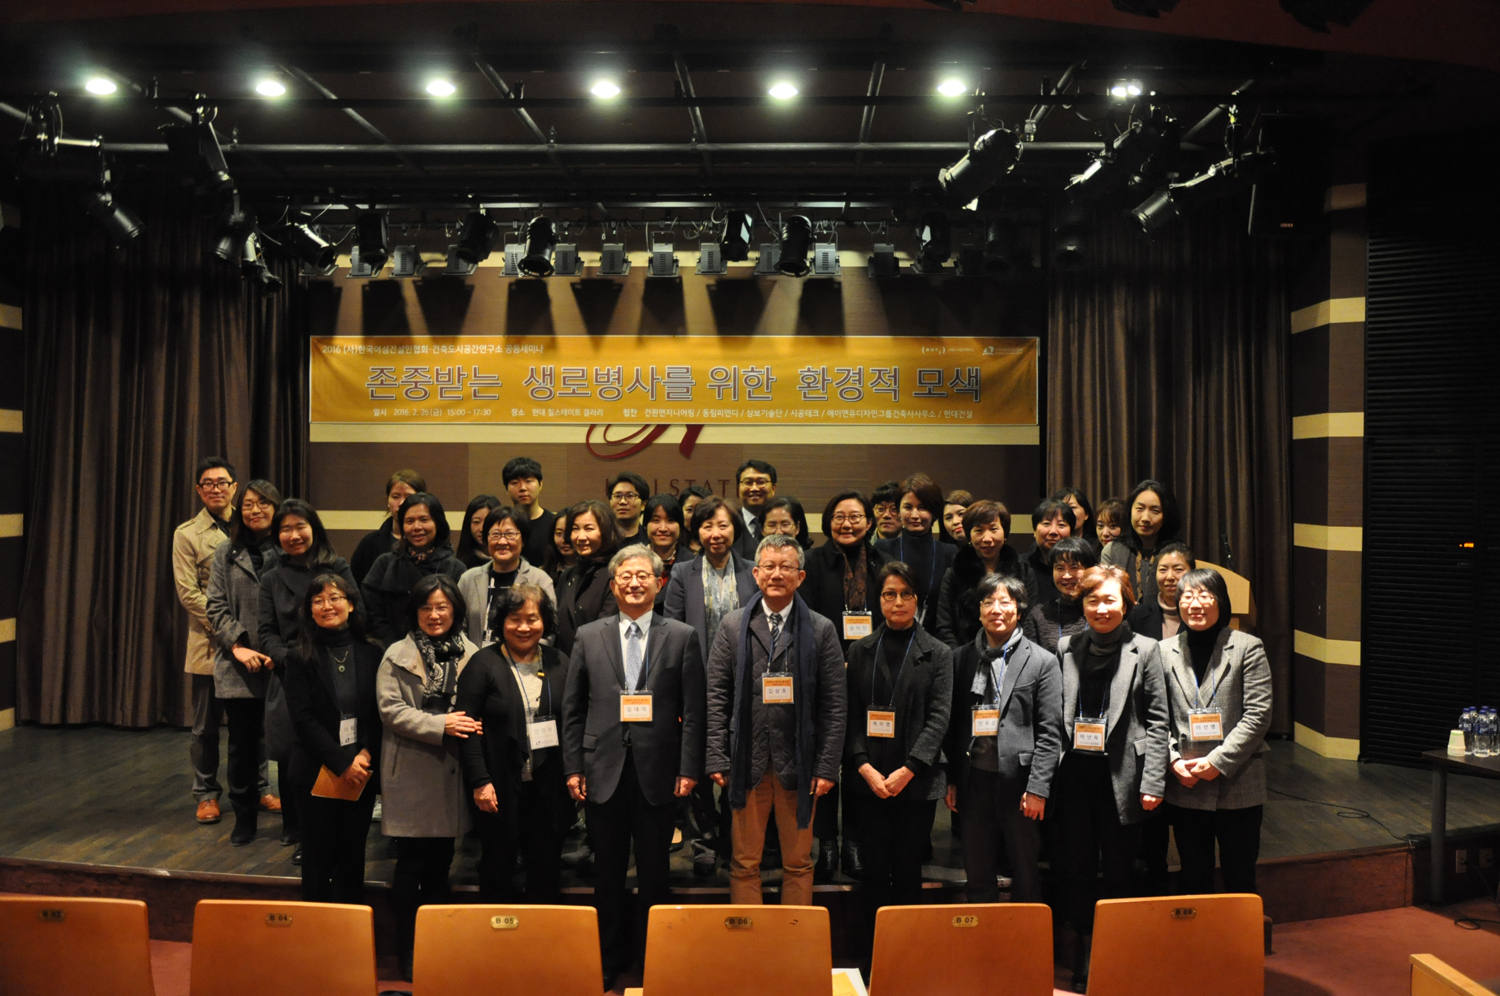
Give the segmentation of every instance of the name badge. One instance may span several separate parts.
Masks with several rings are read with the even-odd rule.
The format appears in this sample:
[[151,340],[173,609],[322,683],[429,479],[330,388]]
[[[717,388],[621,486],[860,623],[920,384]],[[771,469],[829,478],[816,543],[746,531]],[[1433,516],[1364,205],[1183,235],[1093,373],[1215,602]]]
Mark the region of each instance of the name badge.
[[881,738],[894,738],[895,710],[886,710],[868,709],[867,714],[867,736]]
[[1222,715],[1218,712],[1190,714],[1190,739],[1194,741],[1218,741],[1223,739]]
[[[528,741],[531,749],[536,750],[558,746],[559,740],[556,719],[547,719],[528,723],[527,728]],[[647,707],[649,717],[649,701]]]
[[792,704],[794,700],[793,695],[793,677],[789,675],[781,675],[765,674],[762,679],[763,685],[763,701],[768,704]]
[[339,733],[340,747],[346,747],[355,744],[358,738],[357,727],[357,718],[352,717],[341,719]]
[[1082,751],[1104,752],[1106,727],[1103,717],[1088,717],[1075,720],[1074,749]]
[[873,633],[872,617],[871,613],[858,613],[844,612],[843,617],[843,639],[848,640],[855,640],[869,636]]
[[622,692],[620,696],[620,722],[652,722],[652,692]]
[[973,708],[972,713],[972,724],[973,736],[997,736],[998,730],[1000,713],[998,708]]

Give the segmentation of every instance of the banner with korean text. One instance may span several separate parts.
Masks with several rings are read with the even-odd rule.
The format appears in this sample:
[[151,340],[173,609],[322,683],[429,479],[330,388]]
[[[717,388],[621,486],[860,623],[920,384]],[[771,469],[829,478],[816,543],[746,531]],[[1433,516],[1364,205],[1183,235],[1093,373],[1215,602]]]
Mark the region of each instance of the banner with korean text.
[[853,336],[560,336],[314,337],[310,349],[311,423],[573,424],[668,422],[711,426],[773,423],[812,426],[867,425],[1035,426],[1038,421],[1036,338]]

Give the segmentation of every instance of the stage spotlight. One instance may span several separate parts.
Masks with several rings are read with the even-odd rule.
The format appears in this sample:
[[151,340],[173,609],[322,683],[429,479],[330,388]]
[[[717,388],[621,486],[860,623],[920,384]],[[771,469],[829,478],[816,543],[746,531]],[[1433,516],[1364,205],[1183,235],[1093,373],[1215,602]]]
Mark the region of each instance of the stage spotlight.
[[1154,107],[1147,118],[1134,120],[1128,129],[1117,136],[1104,152],[1097,155],[1084,172],[1073,177],[1063,190],[1072,203],[1095,203],[1147,185],[1146,172],[1160,172],[1147,166],[1160,151],[1172,155],[1177,148],[1180,129],[1177,121]]
[[160,129],[168,147],[169,154],[180,170],[193,176],[193,182],[204,192],[229,191],[234,186],[213,124],[216,109],[200,107],[195,110],[192,122],[163,125]]
[[895,248],[893,244],[885,243],[874,243],[872,247],[872,253],[867,260],[868,276],[872,278],[897,276],[899,272],[899,262],[895,254]]
[[727,274],[727,267],[725,263],[721,244],[704,242],[700,246],[699,256],[695,271],[696,275],[711,275],[718,276]]
[[517,277],[521,275],[519,264],[525,253],[525,244],[520,242],[508,242],[503,247],[502,252],[503,258],[502,277]]
[[554,276],[581,276],[583,271],[583,265],[578,253],[576,242],[558,242],[555,248],[553,260],[554,268]]
[[84,208],[99,222],[113,246],[122,247],[139,237],[143,227],[142,222],[132,211],[115,201],[113,194],[107,190],[87,192],[83,197]]
[[1279,0],[1282,9],[1293,16],[1303,26],[1320,33],[1329,33],[1329,21],[1345,27],[1351,26],[1354,21],[1369,5],[1372,0]]
[[812,223],[808,217],[800,215],[791,215],[784,221],[779,258],[776,265],[777,271],[795,277],[805,277],[811,271],[806,259],[813,240]]
[[1148,235],[1161,229],[1183,214],[1190,207],[1216,200],[1231,193],[1245,183],[1252,183],[1268,171],[1272,163],[1271,154],[1255,152],[1233,159],[1227,159],[1212,165],[1196,176],[1184,182],[1172,184],[1155,192],[1128,213]]
[[388,227],[386,214],[378,212],[364,212],[357,217],[357,244],[362,262],[369,266],[373,273],[378,273],[383,267],[389,256],[388,241]]
[[459,259],[475,265],[491,256],[493,240],[497,230],[497,225],[484,211],[476,210],[468,213],[464,219],[456,249]]
[[554,272],[553,257],[557,241],[553,221],[545,216],[537,216],[529,223],[525,243],[525,254],[518,264],[521,274],[538,277],[548,277]]
[[476,269],[476,264],[463,259],[458,255],[459,246],[450,244],[447,248],[446,263],[443,271],[443,275],[466,277],[472,275]]
[[240,259],[244,251],[244,245],[255,228],[255,219],[252,213],[242,209],[238,191],[233,191],[228,200],[217,232],[214,255],[226,262],[234,262]]
[[781,244],[776,242],[761,244],[755,268],[753,272],[757,275],[771,275],[779,272],[779,264],[781,253]]
[[1016,234],[1014,228],[1006,222],[997,219],[990,222],[987,228],[983,253],[985,260],[984,265],[987,272],[998,274],[1009,272],[1018,265],[1016,243]]
[[1143,83],[1136,80],[1121,80],[1113,83],[1109,89],[1110,96],[1116,99],[1123,100],[1139,97],[1144,91]]
[[728,262],[740,262],[749,260],[749,251],[753,235],[754,225],[750,213],[742,211],[729,211],[726,217],[722,246],[723,259]]
[[421,257],[415,245],[399,245],[394,248],[392,255],[392,276],[396,278],[410,278],[420,276],[426,268],[427,264]]
[[1053,231],[1052,260],[1060,267],[1068,269],[1080,267],[1087,262],[1087,246],[1086,242],[1092,215],[1087,207],[1074,204],[1066,204],[1059,207],[1054,217]]
[[456,92],[456,86],[445,78],[435,78],[428,81],[425,87],[426,92],[433,97],[444,98],[453,96]]
[[602,243],[601,250],[600,263],[595,272],[595,276],[602,277],[623,277],[629,274],[631,267],[623,242]]
[[593,83],[589,91],[594,96],[601,99],[612,99],[618,97],[622,92],[620,86],[612,80],[606,79],[600,79]]
[[1154,18],[1158,18],[1162,12],[1172,12],[1178,4],[1178,0],[1112,0],[1112,6],[1117,10],[1127,13]]
[[680,265],[675,256],[673,243],[653,243],[648,262],[647,278],[675,278],[679,276]]
[[768,92],[771,97],[778,100],[785,101],[795,98],[799,94],[799,90],[795,85],[788,81],[777,81],[769,88]]
[[256,233],[252,231],[243,241],[240,256],[240,269],[242,277],[265,290],[276,291],[283,287],[283,280],[271,273],[264,260]]
[[918,222],[917,235],[919,246],[918,258],[913,263],[913,271],[920,274],[935,274],[943,271],[944,265],[951,255],[951,225],[947,216],[941,212],[931,211],[924,214]]
[[91,94],[98,96],[108,96],[117,92],[117,85],[110,79],[100,76],[94,76],[87,79],[85,83],[85,89]]
[[304,222],[287,226],[283,236],[283,245],[293,257],[307,264],[312,269],[325,275],[332,273],[336,269],[338,252],[337,247],[329,243]]
[[819,277],[837,277],[842,275],[838,246],[837,242],[815,242],[813,250],[813,256],[812,275]]
[[267,78],[261,80],[256,83],[254,89],[259,95],[272,98],[284,96],[286,92],[285,85],[274,79]]
[[953,98],[961,96],[968,92],[968,86],[963,80],[956,78],[949,78],[942,81],[937,87],[937,92],[944,97]]
[[981,194],[1013,169],[1020,153],[1018,136],[1013,132],[1003,128],[989,131],[976,140],[972,149],[954,165],[940,170],[937,181],[948,198],[959,204],[968,204],[977,199]]

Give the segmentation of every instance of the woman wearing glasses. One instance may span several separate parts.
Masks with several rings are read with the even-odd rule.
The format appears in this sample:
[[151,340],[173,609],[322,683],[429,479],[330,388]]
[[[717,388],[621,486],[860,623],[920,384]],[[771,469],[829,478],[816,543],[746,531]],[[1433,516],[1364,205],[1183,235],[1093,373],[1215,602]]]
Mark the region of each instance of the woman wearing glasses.
[[845,804],[848,824],[859,839],[865,862],[863,883],[872,921],[877,908],[890,903],[909,905],[921,902],[921,862],[937,799],[944,797],[946,782],[939,758],[952,704],[952,650],[923,630],[917,620],[918,598],[914,574],[905,564],[894,562],[882,566],[876,576],[882,623],[877,631],[855,643],[848,652],[848,722],[844,753]]
[[520,585],[533,585],[542,589],[551,599],[555,599],[553,583],[546,573],[523,558],[522,553],[531,523],[523,509],[501,506],[490,511],[483,526],[490,563],[465,571],[457,584],[466,606],[466,622],[468,637],[477,647],[484,648],[499,639],[495,611],[509,588]]
[[1182,865],[1179,883],[1184,894],[1214,893],[1215,845],[1226,891],[1255,893],[1261,819],[1267,790],[1264,757],[1272,710],[1272,678],[1262,640],[1227,627],[1232,610],[1226,585],[1219,572],[1202,568],[1187,572],[1177,584],[1184,631],[1160,645],[1171,711],[1170,757],[1172,776],[1167,779],[1166,793]]

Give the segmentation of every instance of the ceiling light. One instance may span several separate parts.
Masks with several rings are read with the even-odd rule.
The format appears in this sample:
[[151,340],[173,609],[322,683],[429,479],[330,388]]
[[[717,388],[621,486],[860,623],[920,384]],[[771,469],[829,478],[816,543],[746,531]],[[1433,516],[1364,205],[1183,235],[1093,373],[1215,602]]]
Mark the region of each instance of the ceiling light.
[[780,249],[780,254],[776,266],[780,272],[796,277],[806,276],[810,269],[807,260],[807,255],[812,243],[813,236],[812,223],[806,216],[792,215],[785,220]]
[[111,191],[89,191],[83,198],[84,207],[103,227],[111,244],[116,247],[121,247],[138,238],[142,230],[142,222],[132,211],[115,200]]
[[214,254],[220,259],[226,262],[237,262],[242,256],[244,243],[253,232],[255,227],[254,213],[242,209],[238,191],[233,191],[230,195],[223,211],[217,233]]
[[311,268],[323,275],[331,274],[337,266],[338,248],[326,241],[305,222],[298,222],[287,227],[283,236],[282,245],[293,257],[307,264]]
[[679,276],[680,270],[680,264],[675,255],[673,243],[654,243],[648,260],[647,278],[675,278]]
[[838,277],[842,275],[837,241],[830,242],[818,242],[814,244],[812,275],[817,276],[825,276]]
[[600,263],[595,272],[596,277],[623,277],[629,274],[631,267],[623,242],[606,242],[601,245]]
[[723,260],[727,262],[741,262],[749,259],[749,251],[754,229],[753,220],[748,212],[740,211],[731,211],[726,214],[725,228],[723,236],[722,251]]
[[256,93],[268,97],[278,97],[283,96],[286,92],[286,87],[278,81],[273,79],[262,79],[256,83],[255,88]]
[[95,76],[88,79],[85,84],[85,88],[89,93],[100,96],[105,96],[113,94],[117,91],[117,85],[111,80],[101,76]]
[[434,78],[427,83],[425,89],[428,94],[435,97],[443,98],[453,96],[456,92],[456,87],[448,80],[441,78]]
[[967,204],[975,200],[987,189],[1012,170],[1020,155],[1019,140],[1014,132],[1004,129],[996,129],[979,136],[970,152],[952,166],[939,171],[938,182],[944,193],[959,204]]
[[1149,185],[1151,177],[1167,173],[1166,164],[1175,159],[1181,130],[1176,120],[1154,107],[1148,118],[1135,120],[1097,155],[1085,170],[1071,179],[1063,191],[1073,203],[1098,202],[1127,191],[1136,191]]
[[521,274],[545,278],[554,272],[553,257],[557,241],[553,222],[544,216],[536,216],[528,225],[525,247],[525,254],[518,265]]
[[770,96],[778,100],[789,100],[795,97],[799,94],[798,88],[790,82],[786,81],[778,81],[771,86],[768,92]]
[[953,98],[961,96],[968,92],[968,86],[963,80],[956,78],[949,78],[942,81],[937,88],[938,93],[945,97]]
[[607,79],[600,79],[591,86],[590,91],[594,96],[603,99],[611,99],[620,95],[621,89],[614,81]]
[[490,256],[492,251],[492,245],[497,229],[495,222],[483,211],[476,210],[467,213],[460,232],[459,242],[453,247],[459,259],[467,263],[476,265]]
[[1141,96],[1144,91],[1142,83],[1137,80],[1121,80],[1113,83],[1109,89],[1109,94],[1116,99],[1127,99]]
[[206,192],[228,192],[233,186],[233,181],[228,171],[227,164],[213,124],[215,113],[212,108],[198,107],[194,112],[190,121],[162,126],[160,130],[167,143],[170,158],[179,170],[190,175],[193,183]]
[[701,242],[698,261],[694,272],[699,275],[726,275],[728,271],[723,256],[721,244],[717,243]]
[[415,245],[399,245],[394,248],[392,255],[392,276],[398,278],[407,278],[420,276],[426,268],[426,262],[421,257]]

